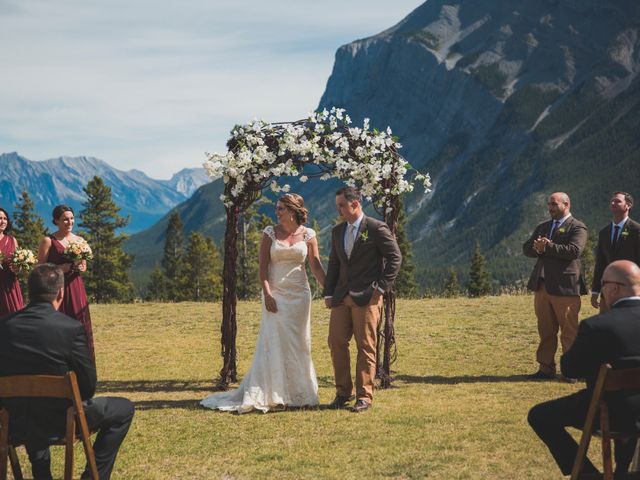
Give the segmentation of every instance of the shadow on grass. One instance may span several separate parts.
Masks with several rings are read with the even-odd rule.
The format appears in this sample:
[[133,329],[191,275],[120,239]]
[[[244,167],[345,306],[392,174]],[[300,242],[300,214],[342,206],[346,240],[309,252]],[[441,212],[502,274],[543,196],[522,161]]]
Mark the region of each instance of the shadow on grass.
[[156,392],[167,392],[200,391],[207,392],[220,391],[216,387],[213,381],[189,381],[167,380],[133,380],[129,381],[99,381],[97,389],[99,393],[110,392],[143,392],[147,393]]
[[151,410],[174,409],[178,409],[193,410],[203,408],[199,406],[200,399],[195,400],[191,399],[192,400],[145,400],[133,401],[134,406],[136,411]]
[[[187,400],[145,400],[133,401],[136,411],[170,409],[199,410],[210,410],[204,407],[200,406],[200,399],[191,399]],[[298,407],[287,407],[283,409],[275,409],[265,413],[269,415],[278,414],[283,414],[297,412],[303,412],[327,410],[332,408],[328,405]],[[259,410],[252,410],[241,415],[252,414],[266,414]],[[219,411],[220,414],[226,413],[228,414],[239,415],[238,412],[225,412]]]
[[394,375],[395,380],[408,383],[442,384],[461,384],[484,383],[518,382],[533,381],[524,374],[518,375],[508,375],[504,376],[494,375],[490,375],[468,376],[470,375],[448,377],[442,376],[424,376],[402,375]]

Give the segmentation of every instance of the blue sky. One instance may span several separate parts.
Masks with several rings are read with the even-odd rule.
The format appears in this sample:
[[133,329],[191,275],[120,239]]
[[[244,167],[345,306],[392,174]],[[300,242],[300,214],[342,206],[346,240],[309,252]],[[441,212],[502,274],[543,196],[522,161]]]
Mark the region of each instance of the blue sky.
[[271,121],[299,120],[316,107],[331,72],[336,49],[343,44],[378,33],[396,24],[421,3],[403,0],[245,1],[190,0],[161,2],[148,0],[0,0],[0,152],[17,151],[31,160],[42,160],[63,155],[99,157],[121,170],[140,169],[153,178],[167,178],[182,168],[201,166],[205,152],[223,151],[230,127],[256,117]]

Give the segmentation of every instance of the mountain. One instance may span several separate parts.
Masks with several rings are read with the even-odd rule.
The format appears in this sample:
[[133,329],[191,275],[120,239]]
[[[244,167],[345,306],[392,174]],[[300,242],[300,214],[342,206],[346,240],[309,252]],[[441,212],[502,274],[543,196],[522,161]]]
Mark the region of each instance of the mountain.
[[397,25],[377,35],[340,47],[320,107],[341,106],[358,122],[369,116],[372,126],[391,127],[405,145],[402,153],[414,167],[430,172],[434,180],[433,192],[423,199],[418,192],[406,199],[410,234],[422,285],[437,288],[448,265],[467,267],[475,242],[479,241],[497,281],[511,284],[526,278],[532,262],[522,257],[521,246],[537,223],[547,217],[545,204],[548,193],[561,189],[571,195],[573,213],[596,231],[608,220],[608,200],[613,190],[626,190],[640,195],[640,78],[640,3],[632,0],[497,0],[486,2],[430,0],[420,6]]
[[200,187],[190,198],[175,207],[150,228],[131,236],[125,244],[125,251],[134,254],[134,263],[131,273],[132,280],[137,286],[145,285],[148,281],[148,276],[162,258],[166,231],[170,215],[175,211],[179,213],[184,225],[185,240],[191,231],[199,231],[218,240],[224,237],[226,221],[226,215],[224,207],[219,198],[224,188],[221,178]]
[[173,190],[183,195],[185,198],[189,198],[200,186],[210,182],[210,179],[203,168],[185,168],[174,174],[170,180],[166,181],[158,181],[168,186]]
[[11,213],[22,191],[26,190],[33,200],[37,211],[48,224],[53,206],[62,203],[70,205],[78,213],[82,208],[82,204],[86,198],[83,189],[89,180],[95,176],[100,176],[112,190],[113,199],[121,209],[120,214],[131,218],[131,222],[125,231],[133,232],[145,229],[157,222],[167,211],[190,196],[196,188],[209,181],[203,169],[185,169],[177,173],[169,181],[155,180],[136,170],[125,172],[118,170],[101,160],[90,157],[61,157],[43,161],[31,161],[14,152],[0,154],[0,167],[2,171],[0,182],[0,204]]
[[[640,3],[635,0],[493,0],[488,2],[428,0],[394,27],[373,36],[341,46],[318,107],[344,107],[357,125],[369,117],[374,128],[391,127],[404,146],[401,152],[414,167],[432,174],[433,190],[426,196],[418,189],[404,199],[419,281],[425,289],[440,289],[447,268],[453,264],[464,279],[477,240],[497,284],[522,284],[533,264],[522,255],[521,246],[537,223],[547,218],[546,199],[551,191],[566,191],[572,197],[572,213],[596,232],[609,220],[608,201],[614,189],[640,194]],[[332,183],[310,182],[293,188],[303,194],[313,214],[326,229],[334,219]],[[187,211],[202,211],[203,222],[211,217],[193,196]],[[209,203],[217,216],[223,212],[214,196]],[[191,228],[204,229],[199,220],[191,216]]]

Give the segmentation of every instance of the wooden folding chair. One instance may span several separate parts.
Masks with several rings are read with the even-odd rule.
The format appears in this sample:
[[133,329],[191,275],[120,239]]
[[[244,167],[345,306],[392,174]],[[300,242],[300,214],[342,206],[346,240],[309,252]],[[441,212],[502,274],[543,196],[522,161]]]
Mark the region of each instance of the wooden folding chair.
[[[76,440],[81,440],[83,444],[92,479],[99,480],[94,452],[90,440],[90,431],[87,424],[75,373],[71,371],[64,376],[26,375],[0,377],[0,398],[25,397],[38,397],[63,398],[71,400],[72,404],[67,410],[66,417],[66,429],[65,436],[60,439],[56,439],[52,445],[65,445],[65,457],[64,480],[72,480],[74,453],[73,445]],[[9,412],[3,407],[0,411],[0,480],[7,480],[7,457],[10,460],[15,480],[23,480],[22,473],[15,449],[18,445],[11,442],[8,431],[10,419]],[[76,436],[76,425],[79,425],[79,434]]]
[[[640,368],[620,369],[613,370],[610,364],[603,364],[600,368],[587,414],[579,446],[574,463],[571,475],[571,480],[596,479],[614,480],[611,441],[617,439],[640,439],[640,432],[621,432],[611,431],[609,420],[609,410],[603,394],[607,392],[618,392],[628,390],[640,390]],[[594,428],[594,421],[598,410],[600,414],[600,430],[602,437],[602,451],[604,474],[586,474],[581,472],[587,453]],[[622,475],[616,475],[616,479],[624,478],[629,479],[640,479],[640,472],[630,472]]]

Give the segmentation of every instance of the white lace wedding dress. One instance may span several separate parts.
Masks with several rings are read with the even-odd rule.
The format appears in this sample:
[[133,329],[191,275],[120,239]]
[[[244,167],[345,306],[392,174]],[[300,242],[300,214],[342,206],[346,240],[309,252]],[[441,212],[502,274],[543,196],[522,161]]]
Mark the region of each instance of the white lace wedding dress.
[[277,313],[267,312],[262,300],[262,317],[252,366],[237,390],[210,395],[200,402],[203,407],[242,413],[255,409],[265,412],[281,409],[285,406],[318,406],[318,385],[311,356],[310,333],[310,315],[311,295],[305,269],[305,261],[307,254],[307,243],[316,233],[307,227],[303,240],[290,246],[276,239],[273,227],[269,226],[264,231],[271,239],[269,271],[269,286],[277,304]]

